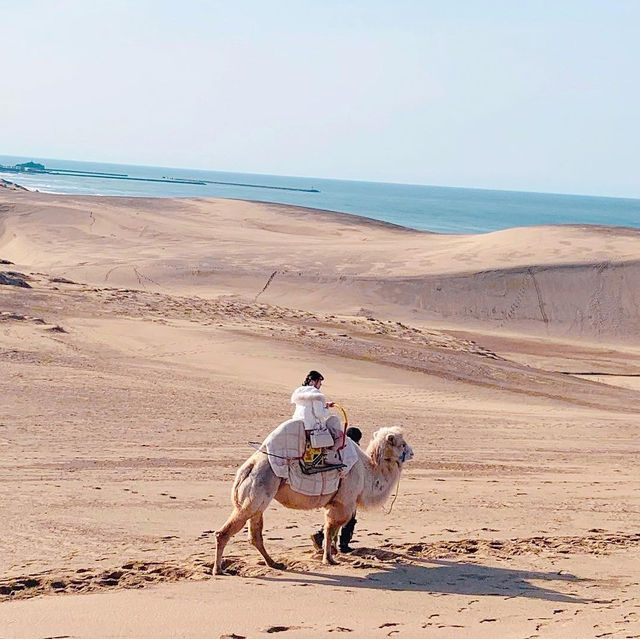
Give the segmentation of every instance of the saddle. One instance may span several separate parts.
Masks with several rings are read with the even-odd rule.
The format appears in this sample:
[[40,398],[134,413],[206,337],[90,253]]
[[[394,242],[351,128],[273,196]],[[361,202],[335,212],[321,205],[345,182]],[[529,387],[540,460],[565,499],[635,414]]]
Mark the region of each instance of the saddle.
[[310,431],[305,431],[305,450],[299,462],[300,468],[303,474],[309,475],[346,468],[346,464],[342,463],[339,452],[337,455],[338,463],[328,461],[327,454],[334,444],[333,438],[328,430],[323,430],[317,429]]

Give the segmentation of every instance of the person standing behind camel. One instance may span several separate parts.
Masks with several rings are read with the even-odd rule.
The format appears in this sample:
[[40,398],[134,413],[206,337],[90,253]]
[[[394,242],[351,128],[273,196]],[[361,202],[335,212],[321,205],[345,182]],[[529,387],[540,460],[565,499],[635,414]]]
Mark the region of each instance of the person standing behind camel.
[[[357,522],[355,511],[352,517],[340,530],[339,544],[340,552],[345,553],[349,553],[354,550],[349,545],[353,537],[355,526]],[[324,529],[320,528],[317,532],[311,535],[311,538],[315,549],[319,551],[322,550],[324,538]],[[349,427],[346,432],[347,437],[353,440],[356,445],[360,446],[360,442],[362,437],[362,433],[360,429],[356,427]]]

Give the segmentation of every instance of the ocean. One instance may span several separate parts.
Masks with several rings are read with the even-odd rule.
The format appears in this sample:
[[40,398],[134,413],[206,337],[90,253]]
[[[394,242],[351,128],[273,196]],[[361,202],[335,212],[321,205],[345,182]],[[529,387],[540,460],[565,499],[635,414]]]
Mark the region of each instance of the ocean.
[[32,189],[54,193],[139,197],[220,197],[297,205],[358,215],[417,229],[443,233],[481,233],[516,227],[555,224],[586,224],[623,226],[640,228],[640,199],[631,199],[399,184],[238,173],[86,162],[0,155],[0,165],[11,165],[31,161],[42,163],[49,169],[124,174],[132,178],[173,179],[234,183],[230,184],[186,184],[171,182],[154,182],[49,174],[0,172],[0,177]]

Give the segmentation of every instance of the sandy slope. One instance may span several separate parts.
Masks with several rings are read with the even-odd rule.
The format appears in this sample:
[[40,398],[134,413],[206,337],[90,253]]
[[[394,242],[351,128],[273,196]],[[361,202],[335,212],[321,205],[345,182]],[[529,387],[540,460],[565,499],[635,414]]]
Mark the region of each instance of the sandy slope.
[[443,319],[449,322],[476,320],[480,325],[503,330],[516,326],[548,334],[593,336],[602,339],[623,338],[636,340],[640,293],[640,230],[597,227],[538,227],[475,235],[453,236],[424,233],[344,215],[286,206],[223,200],[191,200],[69,197],[27,193],[0,194],[5,229],[0,246],[6,259],[49,273],[100,285],[147,287],[186,293],[210,294],[224,292],[254,296],[269,282],[260,299],[298,307],[324,309],[330,300],[331,311],[355,312],[360,304],[407,317]]
[[[640,636],[640,493],[637,313],[639,233],[627,230],[563,227],[522,229],[477,236],[438,236],[328,213],[244,202],[63,197],[0,191],[0,259],[15,262],[0,269],[26,275],[30,288],[0,285],[0,489],[1,637],[138,637],[285,636],[420,637],[551,637]],[[392,515],[360,512],[354,552],[332,568],[322,567],[307,541],[322,515],[271,507],[266,516],[267,544],[291,569],[281,574],[266,568],[241,534],[229,545],[229,577],[209,578],[213,530],[225,520],[234,468],[252,451],[245,442],[259,439],[289,414],[288,395],[311,366],[325,372],[327,395],[346,406],[352,421],[368,435],[383,424],[402,424],[417,454],[402,482]]]

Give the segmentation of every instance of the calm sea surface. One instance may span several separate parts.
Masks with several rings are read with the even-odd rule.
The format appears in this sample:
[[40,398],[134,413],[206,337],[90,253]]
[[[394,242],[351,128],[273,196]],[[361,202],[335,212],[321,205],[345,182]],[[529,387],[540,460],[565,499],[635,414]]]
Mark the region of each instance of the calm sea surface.
[[469,233],[486,232],[513,227],[549,224],[590,224],[640,227],[640,200],[614,198],[394,184],[308,178],[95,163],[0,155],[0,164],[9,165],[29,161],[40,162],[50,169],[65,169],[126,174],[131,177],[156,178],[182,178],[303,189],[316,189],[320,192],[304,192],[215,184],[200,185],[134,181],[62,175],[0,173],[0,177],[16,182],[31,189],[54,193],[158,197],[219,197],[291,204],[358,215],[423,230],[450,233]]

